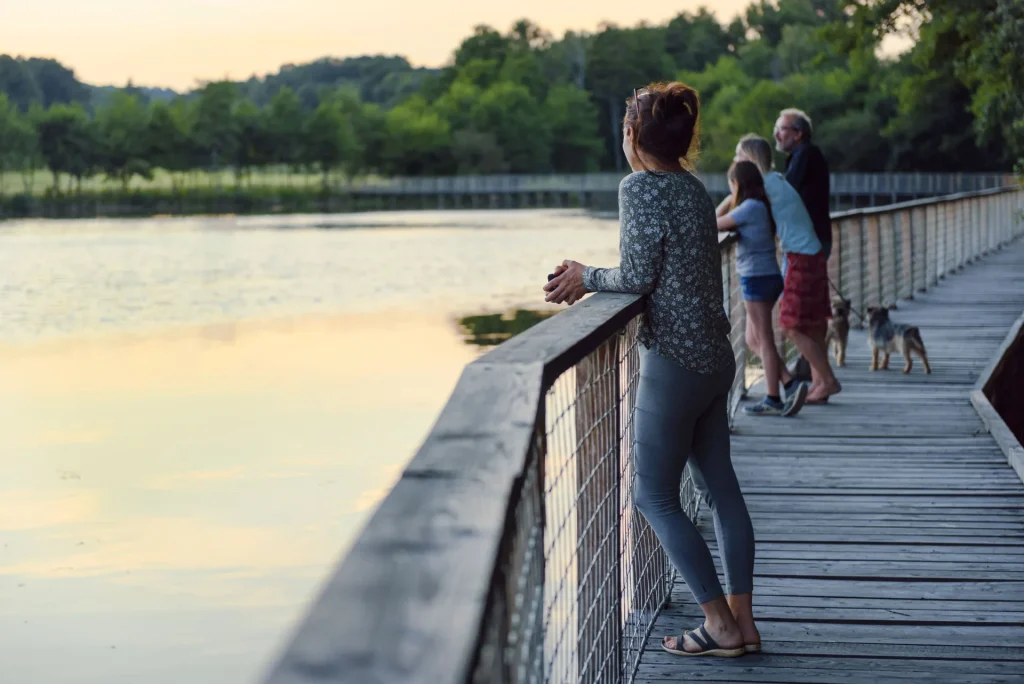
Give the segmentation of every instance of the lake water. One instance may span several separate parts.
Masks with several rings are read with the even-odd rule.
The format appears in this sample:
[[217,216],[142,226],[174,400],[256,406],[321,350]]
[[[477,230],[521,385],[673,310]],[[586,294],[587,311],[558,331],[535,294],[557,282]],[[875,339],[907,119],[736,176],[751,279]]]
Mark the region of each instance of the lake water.
[[607,266],[617,262],[617,222],[570,210],[513,212],[432,212],[315,216],[0,223],[0,635],[1,681],[14,683],[227,684],[255,681],[278,652],[329,572],[426,434],[465,365],[480,353],[465,329],[481,330],[477,316],[521,309],[551,312],[542,302],[544,277],[564,257]]

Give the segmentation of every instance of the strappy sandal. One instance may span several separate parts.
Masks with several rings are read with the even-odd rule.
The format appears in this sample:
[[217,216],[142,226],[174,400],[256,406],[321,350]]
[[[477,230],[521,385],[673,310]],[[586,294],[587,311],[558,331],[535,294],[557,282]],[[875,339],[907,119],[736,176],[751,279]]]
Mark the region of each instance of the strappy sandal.
[[[694,656],[739,657],[746,652],[745,647],[726,649],[721,648],[708,633],[704,625],[696,630],[685,632],[677,639],[676,645],[680,649],[670,649],[663,641],[662,647],[665,651],[674,655],[687,657]],[[702,650],[695,652],[689,652],[681,649],[686,636],[690,637]]]
[[[758,653],[762,652],[762,645],[760,641],[759,642],[747,644],[744,645],[744,649],[746,653]],[[689,634],[691,634],[691,630],[686,630],[683,635],[684,637]]]

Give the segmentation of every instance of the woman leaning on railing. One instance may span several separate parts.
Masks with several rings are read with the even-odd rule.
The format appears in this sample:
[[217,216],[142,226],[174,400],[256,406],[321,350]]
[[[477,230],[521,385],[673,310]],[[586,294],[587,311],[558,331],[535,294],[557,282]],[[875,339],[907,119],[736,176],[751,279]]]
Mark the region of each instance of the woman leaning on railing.
[[[729,323],[722,306],[723,283],[714,203],[691,169],[698,143],[699,101],[695,90],[681,83],[650,85],[627,102],[623,131],[623,150],[634,172],[622,181],[619,191],[621,233],[619,268],[597,268],[566,260],[545,287],[548,301],[573,303],[589,291],[614,291],[649,295],[641,331],[641,366],[635,418],[636,502],[704,612],[706,620],[697,630],[663,640],[664,649],[679,656],[712,655],[735,657],[761,646],[751,609],[754,544],[752,524],[731,462],[728,405],[735,369]],[[693,475],[713,510],[730,596],[725,598],[708,546],[680,505],[679,490],[689,455],[694,459]]]

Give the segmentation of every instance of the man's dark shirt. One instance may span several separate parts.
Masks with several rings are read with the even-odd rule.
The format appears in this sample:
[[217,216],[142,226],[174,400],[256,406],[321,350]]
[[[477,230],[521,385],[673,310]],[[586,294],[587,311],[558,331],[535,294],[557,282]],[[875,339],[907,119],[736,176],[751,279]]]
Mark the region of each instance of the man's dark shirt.
[[830,195],[830,182],[828,165],[822,152],[815,144],[809,142],[798,145],[787,159],[785,176],[787,180],[799,193],[812,220],[816,234],[821,242],[831,244],[832,236],[829,205]]

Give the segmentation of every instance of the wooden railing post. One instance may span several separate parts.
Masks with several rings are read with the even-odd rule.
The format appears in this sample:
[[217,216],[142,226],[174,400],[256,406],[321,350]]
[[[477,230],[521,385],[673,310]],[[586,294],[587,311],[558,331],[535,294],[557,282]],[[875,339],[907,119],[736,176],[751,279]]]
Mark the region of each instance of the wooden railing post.
[[923,244],[925,259],[925,278],[924,289],[926,290],[936,283],[938,278],[938,258],[939,250],[938,239],[939,235],[938,228],[938,206],[930,205],[925,208],[925,239]]
[[[857,218],[845,219],[840,222],[840,228],[842,256],[839,287],[850,302],[853,308],[862,312],[862,300],[860,264],[862,260],[861,229],[861,220]],[[861,327],[865,321],[856,318],[851,320],[855,327]]]
[[945,212],[945,229],[944,233],[946,248],[946,256],[944,266],[944,274],[951,274],[956,268],[956,201],[949,201],[944,204]]
[[981,202],[979,198],[973,198],[970,200],[971,206],[971,252],[969,261],[972,262],[979,257],[981,250],[981,211],[980,213]]
[[914,256],[914,227],[912,210],[905,210],[899,213],[901,255],[901,272],[899,292],[898,297],[912,299],[914,294],[915,271]]
[[898,250],[900,243],[896,236],[900,226],[892,213],[884,213],[877,217],[878,232],[879,270],[880,292],[879,305],[894,302],[899,298],[899,269]]
[[832,240],[833,248],[827,266],[830,280],[841,288],[843,256],[843,238],[841,230],[843,224],[839,221],[831,221],[831,228]]
[[[870,239],[868,221],[867,217],[862,215],[857,223],[858,227],[857,235],[859,242],[859,249],[857,262],[855,266],[858,281],[856,289],[859,299],[856,306],[863,313],[869,304],[870,294],[868,284],[872,281],[868,280],[871,261]],[[866,320],[861,323],[867,324]]]
[[913,286],[914,292],[924,292],[928,287],[928,210],[922,206],[912,211],[913,231],[913,273],[914,277]]
[[875,215],[865,217],[866,258],[863,271],[867,305],[881,305],[884,287],[883,282],[880,230],[880,217]]
[[621,670],[621,554],[619,401],[620,385],[618,335],[614,335],[576,366],[577,399],[575,417],[578,450],[576,459],[578,502],[576,517],[577,533],[577,663],[579,684],[594,684],[617,681]]
[[957,200],[953,205],[953,209],[956,213],[956,270],[961,270],[967,262],[967,238],[970,227],[970,216],[968,213],[969,200]]

